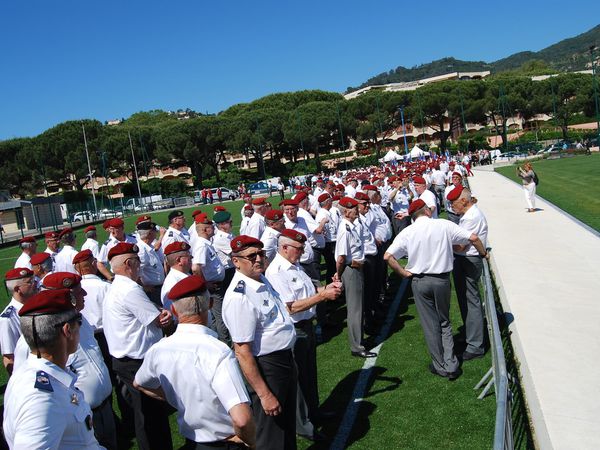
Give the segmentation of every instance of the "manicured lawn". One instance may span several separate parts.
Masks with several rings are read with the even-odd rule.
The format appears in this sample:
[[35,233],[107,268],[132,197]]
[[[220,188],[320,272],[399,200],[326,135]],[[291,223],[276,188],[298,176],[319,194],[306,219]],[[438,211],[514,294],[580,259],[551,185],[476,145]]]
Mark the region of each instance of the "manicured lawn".
[[[532,163],[533,167],[540,179],[540,183],[537,189],[537,194],[549,201],[593,228],[600,231],[600,154],[594,154],[590,156],[583,155],[570,158],[551,160],[545,160]],[[496,171],[507,177],[520,183],[520,179],[516,175],[516,165],[497,168]]]

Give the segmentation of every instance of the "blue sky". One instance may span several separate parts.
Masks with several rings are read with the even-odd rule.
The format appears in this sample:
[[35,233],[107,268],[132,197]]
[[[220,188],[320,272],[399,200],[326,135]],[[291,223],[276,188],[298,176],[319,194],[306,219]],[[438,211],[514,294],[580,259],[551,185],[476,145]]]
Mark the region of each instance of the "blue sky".
[[357,85],[374,75],[401,65],[410,67],[447,56],[468,60],[492,61],[522,50],[539,50],[562,39],[580,34],[600,23],[600,2],[574,0],[555,8],[547,1],[510,1],[503,2],[448,1],[410,2],[396,1],[362,2],[350,0],[288,2],[284,1],[159,1],[3,0],[0,9],[0,139],[35,135],[64,120],[94,118],[102,121],[128,116],[137,111],[156,109],[172,110],[188,107],[198,111],[215,113],[239,102],[247,102],[273,92],[318,89],[342,92],[349,86]]

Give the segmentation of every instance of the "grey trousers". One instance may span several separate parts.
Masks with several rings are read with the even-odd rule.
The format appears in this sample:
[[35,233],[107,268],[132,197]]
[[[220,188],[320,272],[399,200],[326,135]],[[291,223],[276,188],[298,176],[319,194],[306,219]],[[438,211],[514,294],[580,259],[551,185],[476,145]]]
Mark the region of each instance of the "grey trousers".
[[361,342],[363,334],[363,292],[364,282],[362,270],[353,268],[346,266],[342,275],[342,280],[344,287],[347,309],[347,323],[350,348],[352,352],[359,352],[365,350]]
[[484,315],[479,290],[479,282],[483,269],[483,262],[481,258],[476,256],[463,256],[455,255],[453,273],[454,283],[462,318],[466,334],[467,352],[475,354],[482,354],[485,352],[484,341]]
[[459,363],[454,353],[454,345],[452,329],[449,315],[451,290],[449,275],[424,275],[412,277],[412,289],[417,309],[428,349],[432,359],[433,366],[437,371],[454,372],[459,368]]
[[112,405],[112,395],[109,399],[93,410],[93,423],[95,436],[100,444],[108,450],[117,450],[116,427]]
[[210,293],[213,303],[211,310],[213,321],[211,328],[218,333],[218,337],[220,341],[232,348],[232,341],[230,336],[229,331],[225,325],[222,316],[222,308],[224,291],[223,290],[223,284],[221,287]]

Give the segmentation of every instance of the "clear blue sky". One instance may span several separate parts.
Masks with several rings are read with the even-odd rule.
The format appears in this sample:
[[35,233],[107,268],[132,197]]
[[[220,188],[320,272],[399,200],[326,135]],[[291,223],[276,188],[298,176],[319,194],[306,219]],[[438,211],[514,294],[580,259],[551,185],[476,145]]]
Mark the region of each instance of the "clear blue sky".
[[600,22],[600,1],[573,1],[557,3],[545,1],[523,1],[489,2],[432,0],[428,2],[331,0],[291,2],[287,1],[206,1],[196,0],[166,1],[4,0],[0,5],[0,139],[35,135],[60,122],[73,119],[94,118],[102,121],[128,116],[137,111],[156,109],[172,110],[188,107],[198,111],[215,113],[239,102],[247,102],[273,92],[318,89],[342,92],[349,86],[357,85],[374,75],[401,65],[409,67],[447,56],[468,60],[492,61],[522,50],[539,50],[560,40],[585,32]]

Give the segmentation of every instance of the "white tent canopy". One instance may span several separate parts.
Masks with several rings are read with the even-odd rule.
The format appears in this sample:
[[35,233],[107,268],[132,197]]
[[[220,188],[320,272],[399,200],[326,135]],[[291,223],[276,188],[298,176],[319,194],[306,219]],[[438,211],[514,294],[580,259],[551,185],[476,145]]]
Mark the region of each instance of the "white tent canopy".
[[410,158],[417,158],[423,156],[428,156],[431,154],[428,152],[421,150],[416,144],[411,150],[409,154]]
[[393,150],[389,150],[385,156],[384,155],[383,159],[385,162],[389,162],[395,160],[400,160],[404,158],[396,152],[392,149]]

